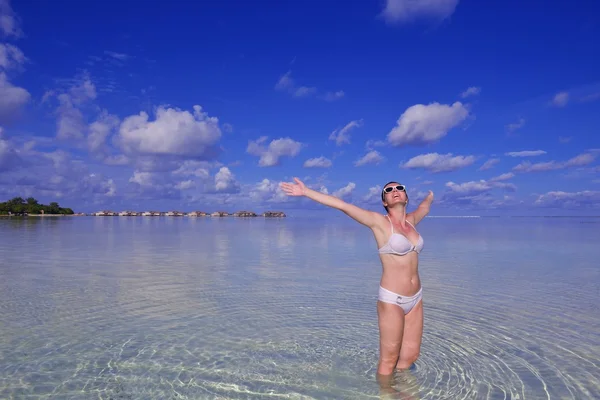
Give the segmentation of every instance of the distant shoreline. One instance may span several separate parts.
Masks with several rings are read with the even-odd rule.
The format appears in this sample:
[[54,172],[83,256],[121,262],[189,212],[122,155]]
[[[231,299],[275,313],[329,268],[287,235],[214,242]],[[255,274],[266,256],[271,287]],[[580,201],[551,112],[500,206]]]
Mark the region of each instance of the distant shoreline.
[[[0,218],[13,218],[36,217],[112,217],[169,217],[180,217],[201,218],[205,217],[212,218],[224,218],[228,217],[243,218],[257,218],[261,217],[270,218],[276,218],[287,217],[287,215],[266,215],[262,214],[250,215],[237,215],[233,214],[219,215],[214,215],[208,214],[199,216],[186,214],[180,215],[168,215],[164,214],[160,215],[103,215],[96,215],[93,213],[75,213],[73,214],[40,214],[12,215],[0,214]],[[600,218],[600,215],[560,215],[556,216],[532,215],[511,215],[501,216],[497,215],[487,216],[467,216],[426,216],[426,218],[436,219],[439,218],[452,218],[456,219],[473,218],[481,218],[485,219],[492,218]]]
[[181,217],[200,218],[204,217],[219,218],[229,217],[242,218],[256,218],[260,217],[269,218],[278,218],[287,217],[287,215],[280,211],[269,211],[259,214],[252,212],[244,212],[228,213],[220,211],[222,212],[206,213],[199,213],[195,212],[185,213],[177,212],[179,213],[152,212],[154,213],[128,213],[124,214],[114,213],[84,213],[62,214],[0,214],[0,217],[17,217],[21,218],[26,217],[80,217],[84,216],[103,217]]

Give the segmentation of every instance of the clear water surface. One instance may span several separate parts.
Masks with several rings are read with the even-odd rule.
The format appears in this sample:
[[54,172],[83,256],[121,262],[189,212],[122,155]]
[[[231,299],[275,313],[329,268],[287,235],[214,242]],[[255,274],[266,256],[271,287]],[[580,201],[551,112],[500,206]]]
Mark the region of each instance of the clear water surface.
[[[0,219],[0,399],[41,399],[361,399],[378,398],[383,394],[375,380],[378,351],[376,299],[381,271],[372,232],[342,215],[338,218],[293,218],[85,217]],[[419,264],[424,290],[425,325],[421,357],[411,370],[398,375],[393,387],[399,399],[600,399],[600,265],[600,218],[426,218],[418,227],[426,242]]]

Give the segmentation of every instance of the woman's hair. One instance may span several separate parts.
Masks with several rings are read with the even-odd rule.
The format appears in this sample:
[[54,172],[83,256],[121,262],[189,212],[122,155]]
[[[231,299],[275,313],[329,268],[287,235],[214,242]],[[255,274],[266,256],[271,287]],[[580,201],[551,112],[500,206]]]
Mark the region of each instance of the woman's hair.
[[[390,184],[395,183],[399,183],[396,181],[390,181],[383,186],[381,192],[381,196],[382,202],[385,202],[385,193],[383,189]],[[405,191],[406,200],[406,204],[407,206],[409,201],[407,192]],[[389,211],[387,206],[384,206],[384,207],[387,213]]]

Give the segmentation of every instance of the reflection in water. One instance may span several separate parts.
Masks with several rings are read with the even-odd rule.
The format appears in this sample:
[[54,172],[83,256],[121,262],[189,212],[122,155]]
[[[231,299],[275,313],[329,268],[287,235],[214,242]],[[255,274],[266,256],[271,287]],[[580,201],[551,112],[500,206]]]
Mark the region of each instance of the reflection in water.
[[294,243],[294,239],[293,232],[289,228],[284,225],[278,226],[277,244],[280,250],[290,250]]
[[[316,398],[495,399],[579,399],[600,397],[600,343],[597,336],[600,320],[596,305],[599,281],[595,247],[600,235],[595,225],[572,221],[512,220],[510,229],[498,220],[426,220],[418,227],[427,244],[419,262],[424,287],[425,327],[421,356],[412,370],[399,372],[385,385],[375,379],[378,348],[376,301],[380,267],[371,232],[351,221],[188,218],[73,218],[0,220],[0,398],[238,398],[261,397]],[[548,246],[560,239],[561,246]]]
[[[214,234],[213,239],[214,247],[215,255],[214,253],[215,260],[218,264],[218,265],[226,267],[230,265],[229,253],[231,248],[229,237],[225,231],[218,230]],[[218,227],[217,229],[222,229],[222,227]]]

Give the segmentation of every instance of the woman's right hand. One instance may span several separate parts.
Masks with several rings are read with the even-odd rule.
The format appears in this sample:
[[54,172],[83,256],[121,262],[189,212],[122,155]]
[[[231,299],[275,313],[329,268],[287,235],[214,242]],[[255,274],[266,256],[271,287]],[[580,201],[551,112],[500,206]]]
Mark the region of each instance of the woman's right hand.
[[297,178],[293,178],[296,183],[280,182],[280,186],[285,193],[290,196],[302,196],[306,194],[306,188],[303,182]]

